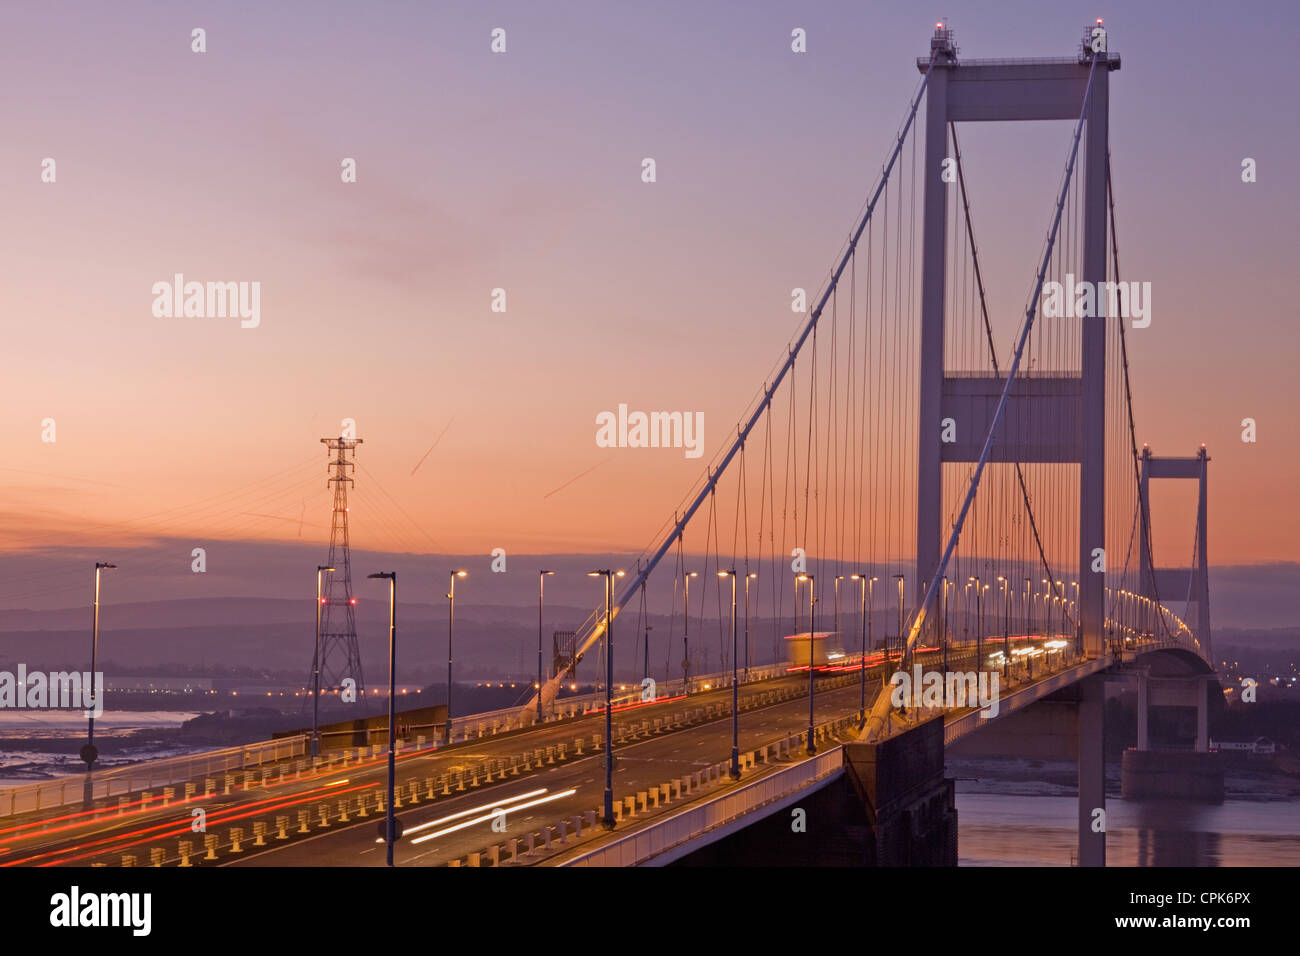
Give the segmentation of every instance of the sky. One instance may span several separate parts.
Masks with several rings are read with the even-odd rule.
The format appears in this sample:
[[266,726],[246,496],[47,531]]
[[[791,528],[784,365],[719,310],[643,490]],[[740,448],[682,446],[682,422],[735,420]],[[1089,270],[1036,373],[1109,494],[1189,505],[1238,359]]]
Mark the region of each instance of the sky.
[[[1129,336],[1138,438],[1163,455],[1210,449],[1210,561],[1237,565],[1300,560],[1300,510],[1289,502],[1300,451],[1294,251],[1300,238],[1297,101],[1286,4],[1135,3],[1113,12],[1080,3],[821,3],[324,3],[66,4],[0,10],[10,49],[0,67],[0,184],[5,373],[0,380],[0,431],[6,438],[0,544],[5,552],[133,544],[154,537],[324,543],[330,522],[324,438],[351,417],[361,438],[352,515],[353,543],[372,552],[510,554],[641,551],[724,442],[796,328],[789,289],[818,287],[869,191],[916,85],[936,15],[946,16],[964,57],[1073,56],[1084,26],[1103,15],[1124,68],[1111,76],[1111,145],[1123,275],[1153,284],[1152,325]],[[1069,124],[985,124],[962,138],[994,310],[1013,313],[1025,299],[1068,144]],[[702,411],[705,451],[598,448],[595,415],[618,407]],[[153,286],[179,273],[194,281],[260,282],[260,322],[155,316]],[[1185,490],[1158,491],[1156,521],[1190,549],[1193,527]],[[793,28],[807,30],[807,53],[790,51]],[[1242,158],[1256,159],[1258,181],[1241,182]],[[641,182],[642,158],[656,159],[657,182]],[[506,29],[506,53],[490,52],[495,27]],[[356,183],[341,181],[343,159],[356,160]],[[1241,441],[1245,417],[1256,420],[1257,442]],[[193,28],[205,29],[206,52],[191,51]],[[42,182],[43,159],[55,159],[56,182]],[[506,290],[506,312],[491,311],[496,288]]]

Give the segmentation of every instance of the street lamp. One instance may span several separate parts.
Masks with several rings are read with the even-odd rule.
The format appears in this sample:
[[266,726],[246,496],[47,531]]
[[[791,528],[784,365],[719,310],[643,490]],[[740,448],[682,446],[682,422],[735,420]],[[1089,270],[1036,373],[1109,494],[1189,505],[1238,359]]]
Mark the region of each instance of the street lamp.
[[1009,632],[1010,598],[1009,581],[1005,576],[999,575],[997,581],[1001,583],[1004,597],[1003,618],[1004,641],[1003,656],[1003,678],[1007,678],[1009,671]]
[[311,756],[318,757],[320,748],[319,725],[320,673],[321,667],[320,654],[322,610],[325,600],[322,594],[322,573],[332,573],[335,569],[329,566],[316,566],[316,606],[315,629],[315,645],[313,675],[313,718],[311,744]]
[[745,582],[745,650],[746,661],[744,669],[744,676],[747,681],[748,678],[748,672],[750,665],[749,626],[749,585],[751,579],[756,579],[758,575],[757,572],[751,572],[746,575]]
[[689,643],[689,600],[690,582],[692,578],[698,577],[698,572],[692,571],[684,573],[684,589],[685,593],[684,610],[684,657],[683,661],[684,681],[684,694],[689,696],[691,689]]
[[739,714],[737,660],[738,650],[736,569],[718,571],[718,577],[723,578],[729,577],[731,582],[732,675],[732,722],[733,740],[730,774],[733,780],[741,777],[738,742]]
[[866,652],[868,644],[867,632],[870,620],[870,611],[868,605],[868,596],[871,590],[871,586],[878,578],[868,577],[865,571],[850,576],[851,580],[859,581],[861,596],[860,623],[861,637],[861,655],[860,668],[861,674],[859,730],[865,725],[866,669]]
[[615,825],[613,806],[612,773],[613,760],[612,749],[612,681],[613,673],[612,660],[613,644],[612,627],[613,605],[613,577],[623,577],[625,572],[606,569],[588,572],[589,577],[604,577],[605,599],[605,656],[606,660],[605,743],[605,771],[604,816],[601,824],[607,829],[613,829]]
[[396,572],[375,572],[367,578],[388,580],[390,584],[389,666],[389,704],[387,792],[385,838],[388,867],[394,866],[394,847],[401,834],[394,814],[396,734],[395,707],[395,628]]
[[[456,579],[467,577],[468,571],[458,569],[449,572],[450,582],[450,587],[446,596],[449,602],[448,658],[447,699],[447,708],[445,728],[445,744],[450,746],[452,737],[452,704],[453,682],[453,651],[454,617],[455,585]],[[541,691],[539,686],[539,700]]]
[[836,575],[833,581],[834,601],[834,631],[838,637],[840,630],[839,596],[838,598],[839,582],[847,576],[841,575]]
[[[101,570],[106,569],[113,569],[117,567],[114,563],[96,562],[93,595],[92,630],[92,652],[90,676],[91,686],[94,686],[95,681],[99,627],[99,609]],[[82,749],[80,755],[87,766],[87,772],[89,773],[97,756],[97,751],[93,744],[94,723],[94,707],[102,707],[102,702],[96,699],[88,716],[88,733],[87,744]]]
[[[1059,591],[1059,598],[1057,602],[1060,611],[1058,617],[1058,631],[1063,631],[1064,627],[1065,608],[1064,586],[1062,580],[1055,580],[1055,586]],[[1059,633],[1052,636],[1059,637]],[[1053,597],[1058,597],[1055,593]]]
[[538,671],[537,722],[541,723],[543,719],[542,688],[543,684],[543,613],[544,591],[544,577],[555,574],[554,570],[539,570],[539,614],[537,656]]
[[968,578],[968,583],[974,583],[977,601],[977,609],[976,622],[977,626],[976,645],[976,672],[982,670],[982,642],[983,620],[982,614],[983,598],[983,587],[979,576],[972,576]]
[[809,583],[810,603],[809,671],[809,720],[807,740],[807,752],[810,756],[816,753],[816,749],[814,741],[814,692],[815,622],[815,612],[816,604],[814,575],[808,574],[802,574],[796,577],[796,582],[805,580]]
[[[898,639],[900,646],[900,667],[903,666],[902,658],[904,654],[903,644],[904,616],[904,598],[905,576],[901,573],[894,576],[898,583]],[[886,655],[886,663],[888,666],[889,660],[889,654],[887,648]]]
[[955,585],[944,576],[942,580],[943,614],[942,667],[946,674],[948,668],[949,622],[949,589]]

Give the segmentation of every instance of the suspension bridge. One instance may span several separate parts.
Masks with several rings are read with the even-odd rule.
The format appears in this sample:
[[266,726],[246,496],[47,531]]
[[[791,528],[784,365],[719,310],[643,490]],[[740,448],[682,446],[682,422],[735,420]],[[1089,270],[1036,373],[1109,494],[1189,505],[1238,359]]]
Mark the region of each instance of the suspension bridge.
[[[1139,284],[1123,280],[1108,125],[1111,80],[1122,64],[1098,22],[1069,57],[988,61],[960,56],[952,30],[939,23],[885,160],[822,286],[718,453],[623,578],[608,573],[608,600],[578,628],[573,652],[528,701],[507,712],[461,719],[447,747],[405,740],[397,798],[440,839],[441,851],[402,849],[406,863],[616,865],[761,859],[757,846],[786,859],[890,863],[956,863],[956,818],[943,753],[983,741],[1006,752],[1064,755],[1078,760],[1078,864],[1105,865],[1103,710],[1106,682],[1132,682],[1139,692],[1138,747],[1124,755],[1124,787],[1137,795],[1200,785],[1214,773],[1206,735],[1207,695],[1214,689],[1208,604],[1207,451],[1162,458],[1143,442],[1128,349]],[[308,758],[301,740],[204,768],[202,797],[230,801],[229,820],[266,818],[254,848],[242,826],[206,845],[208,859],[359,862],[374,841],[372,828],[346,825],[383,806],[378,763],[363,748]],[[1014,314],[991,305],[1003,296],[980,257],[979,184],[963,162],[960,133],[965,123],[1066,123],[1058,188],[1045,199],[1041,254],[1025,266],[1026,296]],[[626,652],[614,636],[647,630],[646,593],[652,581],[672,596],[666,666],[676,673],[645,700],[635,695],[615,709],[560,698],[581,659]],[[1190,564],[1161,564],[1152,521],[1149,485],[1160,478],[1198,481]],[[85,813],[87,824],[114,810],[133,827],[164,821],[129,845],[157,843],[157,861],[190,865],[199,851],[161,848],[168,812],[129,780]],[[554,814],[555,826],[476,833],[465,829],[516,799],[465,793],[523,777],[549,784],[525,795]],[[592,812],[588,773],[602,743],[640,761],[620,767],[619,800]],[[1195,709],[1193,741],[1153,748],[1146,710],[1160,705]],[[777,667],[754,668],[739,647],[741,593],[746,648],[751,616],[769,623]],[[87,851],[73,833],[40,856],[52,863],[128,854],[111,838]],[[791,807],[815,808],[826,824],[816,838],[789,826]],[[732,756],[681,772],[697,746]],[[699,662],[715,638],[704,617],[713,605],[720,670]],[[293,837],[276,813],[289,806],[300,813]],[[900,696],[897,675],[915,675],[919,693]],[[883,619],[877,601],[895,601],[896,622]],[[24,822],[0,833],[21,844]]]
[[[1080,791],[1079,862],[1104,863],[1104,832],[1096,826],[1105,802],[1101,723],[1102,681],[1120,676],[1140,681],[1139,752],[1146,750],[1147,661],[1160,654],[1180,663],[1156,668],[1187,679],[1165,696],[1199,710],[1197,749],[1205,752],[1206,679],[1210,672],[1205,448],[1183,458],[1158,458],[1140,441],[1126,337],[1137,284],[1122,281],[1108,126],[1111,76],[1121,65],[1100,21],[1086,30],[1076,57],[975,61],[959,57],[952,30],[937,24],[928,56],[916,61],[921,78],[876,183],[810,313],[722,449],[606,612],[597,610],[580,631],[578,657],[597,646],[611,623],[665,567],[688,597],[687,540],[704,553],[702,584],[736,573],[755,583],[760,608],[776,620],[807,621],[808,662],[817,666],[817,606],[832,589],[834,633],[840,633],[840,584],[861,593],[859,656],[838,661],[837,668],[865,669],[870,663],[868,593],[878,581],[898,583],[899,626],[883,647],[887,665],[905,673],[924,649],[947,670],[959,657],[977,671],[999,671],[1006,682],[1031,681],[1035,658],[1056,659],[1054,678],[1039,668],[1037,693],[1018,692],[1021,707],[1076,684]],[[1072,121],[1061,174],[1022,312],[1013,316],[992,314],[968,180],[958,130],[966,123]],[[1200,483],[1191,566],[1157,568],[1149,496],[1151,478],[1195,479]],[[877,693],[855,742],[871,749],[936,717],[934,708],[899,708],[893,693]],[[545,704],[565,677],[563,671],[539,691]],[[689,687],[692,658],[687,644],[680,660]],[[1196,629],[1184,620],[1196,605]]]

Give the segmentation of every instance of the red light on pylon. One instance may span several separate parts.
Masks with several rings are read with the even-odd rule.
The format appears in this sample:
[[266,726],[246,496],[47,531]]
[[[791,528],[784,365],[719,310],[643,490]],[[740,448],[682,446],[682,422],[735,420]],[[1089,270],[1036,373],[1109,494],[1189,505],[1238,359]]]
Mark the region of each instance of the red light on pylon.
[[355,606],[357,602],[355,598],[351,598],[350,600],[350,604]]

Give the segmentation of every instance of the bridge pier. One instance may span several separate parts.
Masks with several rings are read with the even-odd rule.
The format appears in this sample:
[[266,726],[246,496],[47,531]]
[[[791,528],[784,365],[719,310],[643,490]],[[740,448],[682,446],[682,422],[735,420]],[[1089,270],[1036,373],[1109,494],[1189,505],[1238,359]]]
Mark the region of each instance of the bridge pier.
[[[1179,799],[1220,804],[1224,798],[1224,773],[1221,753],[1208,751],[1208,702],[1214,675],[1196,675],[1189,678],[1152,677],[1143,669],[1133,675],[1137,682],[1137,747],[1124,752],[1121,763],[1122,794],[1126,800],[1159,799]],[[1151,747],[1148,728],[1149,722],[1148,710],[1151,705],[1187,708],[1196,707],[1195,736],[1192,750],[1174,747]]]
[[1078,820],[1078,866],[1104,867],[1106,862],[1105,831],[1105,785],[1104,710],[1105,678],[1098,675],[1079,682],[1077,732]]

